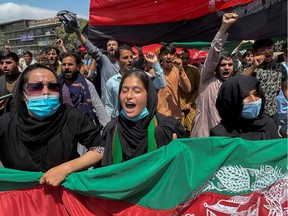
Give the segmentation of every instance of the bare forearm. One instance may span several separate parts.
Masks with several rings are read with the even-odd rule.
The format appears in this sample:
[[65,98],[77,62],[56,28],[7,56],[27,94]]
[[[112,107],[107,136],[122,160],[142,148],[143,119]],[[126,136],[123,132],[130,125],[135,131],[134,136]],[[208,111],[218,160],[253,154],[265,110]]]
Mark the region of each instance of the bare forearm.
[[254,72],[257,67],[252,66],[243,71],[243,75],[246,76],[251,76]]
[[78,171],[84,170],[95,165],[96,164],[103,158],[103,154],[100,153],[96,151],[89,151],[80,157],[70,161],[66,162],[69,167],[69,173],[72,173]]

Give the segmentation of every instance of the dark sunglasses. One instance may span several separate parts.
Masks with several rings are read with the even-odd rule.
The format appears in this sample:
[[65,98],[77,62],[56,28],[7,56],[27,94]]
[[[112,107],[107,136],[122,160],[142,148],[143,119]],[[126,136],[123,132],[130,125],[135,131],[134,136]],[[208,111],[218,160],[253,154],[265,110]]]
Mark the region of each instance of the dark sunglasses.
[[48,87],[49,91],[54,92],[60,92],[60,84],[58,83],[49,83],[45,84],[38,82],[40,83],[27,83],[26,86],[26,90],[27,90],[29,94],[37,94],[41,93],[45,85]]

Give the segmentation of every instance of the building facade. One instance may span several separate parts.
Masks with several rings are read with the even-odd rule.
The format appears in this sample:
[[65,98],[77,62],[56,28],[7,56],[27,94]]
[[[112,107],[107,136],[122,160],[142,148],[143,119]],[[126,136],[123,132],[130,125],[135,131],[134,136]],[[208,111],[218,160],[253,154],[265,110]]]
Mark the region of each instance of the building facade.
[[22,55],[24,51],[30,50],[34,54],[38,54],[47,47],[53,44],[57,40],[55,32],[56,27],[61,26],[58,17],[43,19],[39,20],[23,19],[4,23],[0,23],[0,31],[4,36],[4,37],[10,45],[12,51],[17,53],[18,55]]

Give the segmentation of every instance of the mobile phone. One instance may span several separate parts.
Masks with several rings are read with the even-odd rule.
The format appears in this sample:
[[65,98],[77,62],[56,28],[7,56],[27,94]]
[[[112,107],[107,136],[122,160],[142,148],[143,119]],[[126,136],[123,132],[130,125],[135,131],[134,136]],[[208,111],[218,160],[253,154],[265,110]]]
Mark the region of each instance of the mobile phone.
[[0,96],[0,100],[2,100],[8,98],[12,96],[12,94],[8,94],[6,95]]

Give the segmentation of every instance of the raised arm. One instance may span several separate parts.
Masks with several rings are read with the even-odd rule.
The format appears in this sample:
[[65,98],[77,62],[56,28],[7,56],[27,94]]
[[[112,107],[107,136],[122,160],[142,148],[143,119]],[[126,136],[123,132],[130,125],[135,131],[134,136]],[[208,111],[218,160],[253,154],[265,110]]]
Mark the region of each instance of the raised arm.
[[207,80],[211,77],[214,76],[214,73],[219,62],[221,58],[221,57],[220,53],[223,48],[225,41],[227,40],[228,34],[227,32],[230,27],[236,22],[238,18],[238,14],[234,13],[225,13],[222,18],[222,23],[220,28],[214,38],[211,44],[211,46],[209,50],[208,55],[204,63],[204,65],[201,71],[200,83],[202,83]]
[[[163,70],[161,66],[155,53],[151,52],[149,52],[145,55],[144,56],[145,60],[151,65],[154,71],[154,76],[153,83],[155,88],[158,89],[165,88],[166,84],[165,79],[163,74]],[[151,76],[151,74],[147,73],[148,76]]]
[[178,69],[179,73],[179,86],[183,91],[187,93],[191,91],[191,85],[190,81],[187,76],[184,70],[182,60],[180,58],[176,58],[174,61],[174,66]]
[[63,53],[67,53],[67,50],[62,39],[57,39],[56,43],[59,48]]
[[246,69],[243,73],[243,75],[248,76],[252,75],[257,68],[264,62],[265,58],[265,56],[263,55],[258,55],[260,56],[255,56],[252,63],[252,66]]

